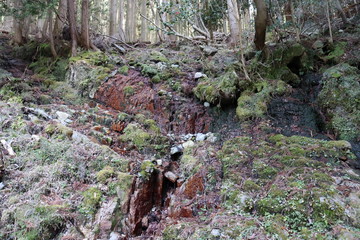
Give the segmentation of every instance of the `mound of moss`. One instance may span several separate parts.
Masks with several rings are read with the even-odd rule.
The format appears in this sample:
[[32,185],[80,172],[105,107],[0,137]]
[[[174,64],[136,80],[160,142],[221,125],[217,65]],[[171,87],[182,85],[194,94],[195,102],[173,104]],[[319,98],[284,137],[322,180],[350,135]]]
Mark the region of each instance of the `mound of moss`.
[[[353,204],[349,206],[350,197],[345,197],[342,192],[338,190],[335,180],[341,171],[341,162],[357,158],[351,151],[351,143],[344,141],[327,141],[298,136],[286,137],[282,135],[275,135],[263,140],[247,137],[238,137],[225,142],[222,149],[218,153],[218,157],[222,161],[224,174],[223,189],[224,206],[228,209],[239,208],[246,212],[255,213],[256,215],[281,219],[283,228],[287,228],[293,231],[300,231],[304,228],[314,229],[323,231],[343,221],[349,221],[350,225],[358,225],[357,215],[360,207]],[[333,170],[337,168],[337,176]],[[359,178],[356,183],[360,184]]]
[[92,98],[100,85],[109,75],[113,66],[111,60],[105,53],[101,52],[96,52],[88,51],[82,53],[75,57],[70,58],[69,69],[66,75],[66,79],[69,84],[77,90],[80,95]]
[[323,87],[318,97],[318,103],[325,111],[330,120],[329,127],[333,129],[338,135],[340,139],[349,140],[355,140],[360,138],[360,73],[358,69],[349,65],[346,63],[342,63],[324,71],[322,83]]

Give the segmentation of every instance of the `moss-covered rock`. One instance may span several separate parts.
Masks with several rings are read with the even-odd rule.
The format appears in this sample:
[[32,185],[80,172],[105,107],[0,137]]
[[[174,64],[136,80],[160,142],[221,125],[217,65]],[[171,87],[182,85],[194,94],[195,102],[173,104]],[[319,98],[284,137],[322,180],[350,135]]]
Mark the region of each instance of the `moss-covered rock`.
[[239,119],[243,121],[248,119],[255,118],[259,118],[264,117],[267,110],[267,106],[270,101],[272,96],[278,95],[282,95],[291,91],[291,87],[283,81],[277,81],[263,80],[263,81],[255,83],[253,87],[241,93],[240,97],[238,98],[237,103],[236,113]]
[[201,82],[193,89],[194,94],[202,101],[208,102],[212,104],[223,103],[235,101],[241,88],[244,87],[241,83],[240,79],[237,74],[233,69],[229,69],[227,72],[218,78],[212,80],[208,78],[203,78]]
[[83,192],[83,200],[81,206],[81,212],[85,213],[84,214],[92,215],[97,212],[96,211],[99,206],[101,200],[102,194],[102,193],[99,189],[95,187],[92,187],[87,190]]
[[324,72],[322,83],[323,87],[318,97],[318,101],[320,105],[326,112],[330,119],[330,126],[338,135],[340,139],[349,140],[354,140],[360,137],[360,80],[360,73],[358,69],[345,63],[342,63],[331,68]]
[[108,179],[113,176],[115,172],[113,167],[107,166],[105,168],[100,171],[96,174],[97,180],[97,181],[101,183],[105,183],[107,179]]
[[110,60],[105,53],[99,52],[84,52],[75,57],[70,58],[70,62],[69,69],[66,75],[66,79],[69,84],[77,90],[80,95],[92,98],[94,96],[95,92],[102,82],[107,78],[111,71],[112,66]]
[[50,123],[52,124],[48,124],[45,128],[45,133],[49,135],[50,136],[56,135],[57,137],[62,138],[66,137],[69,139],[71,139],[73,134],[73,130],[70,128],[59,123]]
[[142,129],[140,125],[136,124],[129,124],[124,130],[124,134],[119,137],[121,138],[119,138],[121,141],[130,142],[134,144],[137,148],[141,149],[150,144],[151,136],[151,135]]

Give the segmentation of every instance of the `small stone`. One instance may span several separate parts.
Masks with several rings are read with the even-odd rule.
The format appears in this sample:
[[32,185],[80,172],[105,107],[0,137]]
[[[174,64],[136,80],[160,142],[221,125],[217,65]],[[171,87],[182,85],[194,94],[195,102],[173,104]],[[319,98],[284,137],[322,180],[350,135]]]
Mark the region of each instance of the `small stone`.
[[162,159],[157,159],[159,160],[156,160],[157,165],[160,166],[162,165],[163,161]]
[[204,107],[208,107],[206,108],[210,107],[210,103],[206,102],[204,102]]
[[170,154],[173,155],[177,153],[179,153],[183,151],[183,149],[182,145],[179,145],[172,147],[170,151]]
[[177,181],[178,177],[177,175],[170,171],[167,172],[163,175],[169,180],[174,183]]
[[5,186],[1,181],[0,184],[0,190],[2,190]]
[[175,64],[172,64],[171,67],[174,68],[179,68],[179,65]]
[[184,149],[191,147],[192,147],[196,144],[191,140],[187,140],[189,141],[184,142],[182,145]]
[[202,133],[198,133],[197,135],[196,133],[196,141],[204,141],[206,139],[206,135]]
[[66,125],[66,122],[70,116],[68,113],[62,112],[61,111],[57,111],[56,114],[58,119],[62,124]]
[[197,79],[201,78],[205,76],[204,74],[200,72],[196,72],[194,76],[195,79]]
[[220,230],[218,229],[212,229],[211,234],[212,235],[215,237],[221,236],[220,235]]
[[212,143],[214,143],[219,139],[212,133],[208,133],[207,136],[207,140]]
[[120,234],[115,232],[111,232],[109,240],[120,240],[121,239],[121,235]]

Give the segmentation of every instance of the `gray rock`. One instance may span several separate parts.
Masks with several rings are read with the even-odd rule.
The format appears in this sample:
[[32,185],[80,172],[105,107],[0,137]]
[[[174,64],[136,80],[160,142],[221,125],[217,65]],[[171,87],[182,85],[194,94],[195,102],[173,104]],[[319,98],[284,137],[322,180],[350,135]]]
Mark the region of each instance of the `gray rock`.
[[187,140],[189,141],[184,142],[182,145],[184,149],[191,147],[192,147],[196,144],[191,140]]
[[67,121],[70,116],[70,114],[64,112],[58,111],[57,110],[56,114],[59,121],[64,125],[66,125]]
[[176,145],[178,146],[173,146],[170,151],[170,154],[173,155],[177,153],[183,152],[183,146],[181,145]]
[[115,232],[111,232],[109,240],[120,240],[121,239],[121,235],[120,234]]
[[205,134],[201,133],[197,133],[196,136],[196,141],[204,141],[207,137]]
[[204,75],[204,74],[200,72],[196,72],[194,76],[195,79],[198,79],[203,77],[207,75]]
[[204,102],[204,107],[210,107],[210,103],[206,102]]
[[211,234],[212,235],[215,237],[219,237],[221,234],[219,229],[212,229]]
[[0,184],[0,190],[2,190],[5,186],[1,181]]

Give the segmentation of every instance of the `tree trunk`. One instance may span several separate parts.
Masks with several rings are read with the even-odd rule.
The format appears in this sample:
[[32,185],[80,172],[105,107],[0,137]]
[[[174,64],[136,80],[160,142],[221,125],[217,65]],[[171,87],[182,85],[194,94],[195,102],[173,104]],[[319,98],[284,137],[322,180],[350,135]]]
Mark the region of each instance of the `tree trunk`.
[[53,13],[51,9],[48,10],[49,26],[49,34],[50,44],[51,52],[54,58],[58,57],[57,56],[57,53],[55,47],[53,32]]
[[237,0],[227,0],[228,10],[228,15],[230,31],[230,44],[234,46],[238,44],[240,39],[239,18],[240,17],[238,9]]
[[326,14],[328,23],[330,38],[330,43],[333,43],[332,26],[331,28],[330,10],[330,5],[329,0],[326,0]]
[[127,41],[130,42],[135,42],[136,40],[136,25],[137,19],[136,12],[137,0],[127,0],[127,8],[126,27],[126,31]]
[[117,6],[117,0],[110,0],[109,15],[109,35],[113,37],[115,37],[116,32],[116,28]]
[[255,37],[254,42],[257,50],[260,51],[264,50],[265,46],[266,33],[267,25],[267,21],[268,17],[266,4],[265,4],[264,0],[254,0],[257,11],[257,14],[255,18]]
[[59,3],[58,10],[58,14],[56,15],[56,19],[55,21],[53,35],[55,39],[60,39],[61,37],[64,26],[65,21],[66,23],[67,9],[67,0],[60,0]]
[[90,43],[89,24],[89,0],[82,0],[81,13],[81,45],[87,49],[90,49],[91,44]]
[[[13,22],[13,28],[14,32],[13,41],[15,44],[19,45],[23,44],[23,35],[22,30],[23,24],[23,20],[18,18],[14,17]],[[21,1],[22,0],[14,0],[14,7],[18,9],[20,8],[22,4]]]
[[[147,34],[148,30],[147,21],[146,19],[142,17],[141,20],[141,34],[140,39],[143,43],[144,42],[147,40]],[[141,13],[142,15],[147,17],[147,0],[141,0]]]
[[124,21],[125,19],[125,9],[124,0],[119,0],[118,5],[119,6],[118,11],[118,24],[119,38],[123,41],[125,41]]
[[77,54],[77,47],[78,35],[76,25],[76,21],[75,4],[75,0],[67,0],[68,2],[68,20],[70,29],[71,41],[71,54],[72,56],[76,56]]

